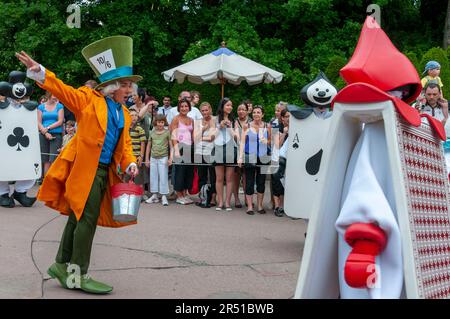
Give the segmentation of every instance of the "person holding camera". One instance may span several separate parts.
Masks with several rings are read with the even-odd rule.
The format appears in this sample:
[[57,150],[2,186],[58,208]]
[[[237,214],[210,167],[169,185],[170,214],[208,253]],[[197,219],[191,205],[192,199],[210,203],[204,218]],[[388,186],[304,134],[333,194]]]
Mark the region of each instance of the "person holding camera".
[[422,97],[419,96],[418,100],[415,106],[418,111],[423,114],[428,114],[439,120],[445,126],[446,122],[448,118],[448,101],[442,98],[440,85],[432,82],[429,82],[424,88]]

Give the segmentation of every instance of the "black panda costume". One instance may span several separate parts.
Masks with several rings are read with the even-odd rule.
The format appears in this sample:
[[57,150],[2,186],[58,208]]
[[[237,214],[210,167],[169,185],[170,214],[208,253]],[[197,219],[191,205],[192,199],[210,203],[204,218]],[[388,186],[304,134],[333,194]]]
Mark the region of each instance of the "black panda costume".
[[[34,186],[36,179],[40,177],[41,173],[41,167],[38,130],[37,121],[37,109],[38,103],[33,101],[28,101],[33,91],[32,85],[25,83],[26,76],[25,72],[13,71],[9,74],[9,82],[4,81],[0,82],[0,95],[6,98],[0,102],[0,142],[3,148],[0,149],[2,153],[2,167],[0,170],[0,206],[10,208],[15,207],[15,200],[25,207],[31,207],[36,200],[36,197],[28,197],[26,192]],[[14,191],[10,196],[10,183],[15,181]],[[10,152],[21,157],[21,161],[16,161]],[[30,162],[25,168],[22,164],[26,161]],[[34,153],[30,156],[30,152]]]

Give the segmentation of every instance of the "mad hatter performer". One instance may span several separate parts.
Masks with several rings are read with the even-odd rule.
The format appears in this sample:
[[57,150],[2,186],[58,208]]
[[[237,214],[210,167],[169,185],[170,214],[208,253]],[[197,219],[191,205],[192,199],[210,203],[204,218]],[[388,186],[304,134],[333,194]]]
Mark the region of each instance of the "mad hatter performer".
[[[25,207],[29,207],[33,205],[37,198],[27,196],[27,192],[41,175],[41,165],[39,141],[39,134],[36,129],[37,125],[37,119],[36,110],[38,105],[36,102],[28,100],[33,90],[30,84],[25,83],[26,76],[25,72],[13,71],[9,75],[9,82],[0,82],[0,95],[5,96],[5,100],[0,102],[0,152],[2,160],[2,164],[0,167],[0,206],[11,208],[15,206],[15,200]],[[10,197],[10,192],[9,181],[15,181],[15,190]]]
[[[112,220],[110,186],[121,182],[118,172],[118,165],[130,175],[136,176],[138,171],[132,151],[129,129],[131,121],[127,108],[123,105],[136,87],[135,83],[143,78],[132,73],[132,38],[124,36],[114,36],[100,40],[89,45],[82,50],[83,55],[101,82],[94,90],[85,86],[77,89],[65,84],[50,71],[35,61],[24,52],[16,53],[17,58],[27,67],[27,76],[37,81],[38,85],[53,94],[74,113],[77,119],[77,133],[54,162],[45,178],[38,194],[38,199],[44,201],[46,205],[69,217],[62,236],[55,263],[48,269],[48,273],[52,278],[56,278],[64,288],[77,288],[89,293],[102,294],[111,292],[113,287],[94,280],[87,275],[93,240],[97,225],[108,227],[122,227],[133,223],[120,223]],[[75,278],[67,272],[81,273],[80,277]]]

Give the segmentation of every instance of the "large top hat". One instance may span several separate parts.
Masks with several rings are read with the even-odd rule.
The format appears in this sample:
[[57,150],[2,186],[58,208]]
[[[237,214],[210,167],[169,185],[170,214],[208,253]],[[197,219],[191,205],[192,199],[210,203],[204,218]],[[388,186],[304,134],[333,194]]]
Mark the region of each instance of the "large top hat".
[[127,79],[136,82],[142,80],[142,77],[138,75],[133,75],[133,41],[131,37],[125,36],[112,36],[97,41],[89,45],[82,49],[82,54],[101,82],[95,89],[100,89],[113,82],[123,79]]

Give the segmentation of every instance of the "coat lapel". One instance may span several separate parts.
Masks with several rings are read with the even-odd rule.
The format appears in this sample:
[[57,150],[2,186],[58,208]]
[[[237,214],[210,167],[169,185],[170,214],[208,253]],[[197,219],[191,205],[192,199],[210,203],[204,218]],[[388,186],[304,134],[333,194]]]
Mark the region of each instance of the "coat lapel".
[[108,115],[106,101],[104,97],[99,99],[99,104],[98,102],[95,106],[95,111],[100,125],[104,133],[106,134],[107,126],[107,113]]

